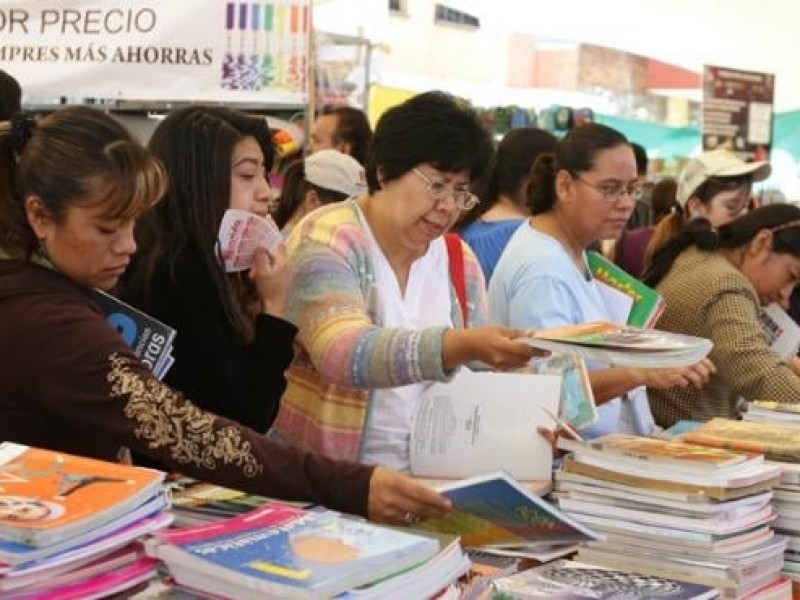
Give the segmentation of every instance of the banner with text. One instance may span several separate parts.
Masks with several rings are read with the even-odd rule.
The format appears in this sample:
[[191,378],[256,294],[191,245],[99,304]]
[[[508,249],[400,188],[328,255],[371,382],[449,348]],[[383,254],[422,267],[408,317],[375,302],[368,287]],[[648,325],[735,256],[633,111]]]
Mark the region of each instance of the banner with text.
[[745,160],[764,160],[768,158],[772,140],[773,107],[775,75],[714,66],[705,66],[703,77],[703,95],[702,128],[703,151],[723,148],[733,151]]
[[244,102],[301,105],[307,100],[307,69],[311,0],[284,0],[249,2],[227,2],[216,0],[163,1],[113,0],[0,0],[0,67],[18,79],[26,95],[44,97],[110,98],[123,100]]

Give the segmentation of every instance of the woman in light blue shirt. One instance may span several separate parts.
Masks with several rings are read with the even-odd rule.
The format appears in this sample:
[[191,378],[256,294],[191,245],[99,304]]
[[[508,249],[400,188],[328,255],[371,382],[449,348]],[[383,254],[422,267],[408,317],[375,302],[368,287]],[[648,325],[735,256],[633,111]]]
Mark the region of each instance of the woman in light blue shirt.
[[[490,314],[493,321],[515,327],[541,329],[598,320],[612,320],[586,262],[585,249],[597,240],[617,237],[626,224],[641,190],[636,184],[637,174],[634,154],[626,138],[614,129],[598,124],[588,124],[575,129],[557,144],[554,153],[541,155],[532,168],[528,202],[533,216],[514,233],[497,265],[489,287]],[[653,432],[654,426],[644,387],[665,388],[691,385],[702,386],[713,371],[713,364],[705,360],[691,367],[680,369],[643,369],[589,364],[591,384],[600,413],[599,422],[583,431],[589,438],[612,432],[624,432],[647,435]]]

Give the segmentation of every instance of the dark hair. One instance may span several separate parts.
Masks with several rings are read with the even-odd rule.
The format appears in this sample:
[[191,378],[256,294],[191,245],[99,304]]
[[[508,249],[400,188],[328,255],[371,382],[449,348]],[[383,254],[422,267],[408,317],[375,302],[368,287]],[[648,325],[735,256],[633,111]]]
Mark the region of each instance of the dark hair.
[[117,120],[103,112],[85,107],[70,107],[56,111],[36,122],[31,117],[20,114],[11,122],[0,123],[0,246],[27,260],[38,247],[38,242],[25,214],[25,199],[34,195],[40,198],[50,217],[57,222],[62,221],[71,206],[105,206],[104,215],[112,219],[134,219],[157,202],[166,188],[166,175],[159,162],[150,155]]
[[483,201],[466,213],[459,223],[459,227],[463,227],[476,220],[496,204],[499,198],[504,195],[513,198],[518,205],[525,207],[527,184],[532,164],[541,153],[554,151],[558,139],[545,130],[533,128],[521,128],[509,131],[499,143],[489,172]]
[[663,219],[672,214],[679,212],[680,208],[676,198],[677,186],[677,181],[673,178],[664,178],[653,186],[650,196],[650,201],[652,216],[652,222],[655,226]]
[[261,147],[267,169],[271,168],[274,154],[269,128],[265,119],[222,107],[193,106],[173,111],[159,124],[149,141],[149,148],[164,164],[172,182],[163,202],[139,221],[136,231],[140,249],[125,279],[125,294],[133,303],[142,302],[150,295],[150,284],[157,266],[165,262],[168,274],[174,281],[179,260],[186,252],[197,258],[214,283],[227,320],[239,337],[244,340],[252,338],[253,324],[244,307],[244,298],[253,291],[247,279],[240,274],[227,275],[222,267],[216,242],[220,222],[229,205],[231,188],[231,159],[235,146],[245,137],[253,137]]
[[376,127],[365,168],[370,194],[380,189],[380,180],[387,182],[398,179],[421,163],[429,163],[433,168],[446,172],[468,171],[473,182],[487,170],[494,151],[492,142],[488,132],[481,123],[476,112],[463,101],[443,92],[433,91],[417,95],[402,103],[387,110],[381,117]]
[[368,149],[372,135],[372,131],[367,116],[363,111],[353,107],[345,106],[328,108],[323,111],[323,115],[336,115],[337,123],[333,137],[334,144],[345,143],[350,145],[350,156],[363,165],[366,161]]
[[21,98],[22,92],[19,82],[11,75],[0,68],[0,121],[9,120],[12,116],[21,111]]
[[692,246],[708,251],[740,248],[752,241],[759,232],[765,229],[773,230],[772,250],[777,253],[789,254],[800,257],[800,208],[787,204],[773,204],[756,209],[720,227],[715,231],[708,220],[702,217],[689,220],[679,234],[656,252],[642,279],[648,286],[655,286],[666,276],[677,258],[683,251]]
[[556,174],[563,169],[575,175],[592,170],[600,153],[621,145],[631,146],[623,134],[612,128],[598,123],[588,123],[572,130],[556,144],[555,152],[541,154],[534,163],[531,172],[531,180],[527,200],[528,207],[533,215],[545,213],[553,209],[557,200],[555,185]]
[[637,173],[639,176],[643,176],[647,174],[649,161],[646,149],[641,145],[634,142],[630,142],[630,145],[634,153],[637,169]]

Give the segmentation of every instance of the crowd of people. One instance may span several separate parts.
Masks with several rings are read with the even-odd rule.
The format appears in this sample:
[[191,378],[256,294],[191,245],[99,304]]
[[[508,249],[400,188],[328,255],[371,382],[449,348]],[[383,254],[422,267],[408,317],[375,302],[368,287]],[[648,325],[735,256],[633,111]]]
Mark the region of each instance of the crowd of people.
[[[398,525],[449,512],[449,501],[408,475],[410,428],[425,390],[432,382],[447,381],[461,367],[504,371],[524,368],[541,353],[522,340],[526,330],[612,319],[587,264],[587,249],[613,239],[612,258],[664,295],[667,307],[658,328],[709,338],[715,343],[708,359],[677,370],[588,365],[600,421],[582,432],[587,438],[618,431],[649,435],[680,420],[740,415],[746,399],[800,400],[800,366],[771,352],[759,324],[759,307],[774,301],[785,306],[800,277],[800,209],[785,204],[749,210],[752,184],[769,176],[769,163],[747,163],[724,151],[706,153],[689,162],[676,181],[660,182],[643,210],[642,151],[615,129],[589,122],[559,139],[539,129],[513,130],[496,146],[472,107],[442,92],[422,93],[384,112],[372,132],[364,114],[350,107],[326,112],[316,118],[305,156],[290,167],[273,216],[286,239],[273,250],[259,249],[249,270],[227,273],[216,240],[225,211],[235,207],[266,218],[277,195],[268,178],[276,154],[265,119],[222,107],[190,106],[169,113],[144,147],[110,115],[88,107],[66,107],[36,118],[21,111],[19,87],[0,98],[0,375],[0,438],[110,460],[129,460],[272,497],[310,501]],[[91,296],[95,287],[114,294],[177,330],[174,365],[160,382],[108,324]],[[449,231],[460,232],[454,252]]]

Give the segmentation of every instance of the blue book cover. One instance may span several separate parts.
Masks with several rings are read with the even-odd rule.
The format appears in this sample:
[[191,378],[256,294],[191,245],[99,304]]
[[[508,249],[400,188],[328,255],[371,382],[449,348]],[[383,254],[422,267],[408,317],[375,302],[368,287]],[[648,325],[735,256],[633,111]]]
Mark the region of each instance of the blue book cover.
[[530,492],[504,472],[498,471],[438,488],[439,492],[452,501],[454,509],[449,517],[442,519],[430,519],[419,525],[424,529],[460,536],[463,544],[468,547],[485,546],[500,546],[572,544],[591,539],[600,539],[598,535],[541,498]]
[[289,594],[293,597],[328,597],[397,573],[425,562],[438,553],[439,545],[436,540],[416,534],[383,527],[328,511],[310,511],[277,503],[271,503],[263,507],[221,522],[165,532],[158,537],[166,543],[156,546],[153,553],[170,567],[175,566],[173,574],[180,584],[193,588],[191,574],[261,593],[280,596]]

